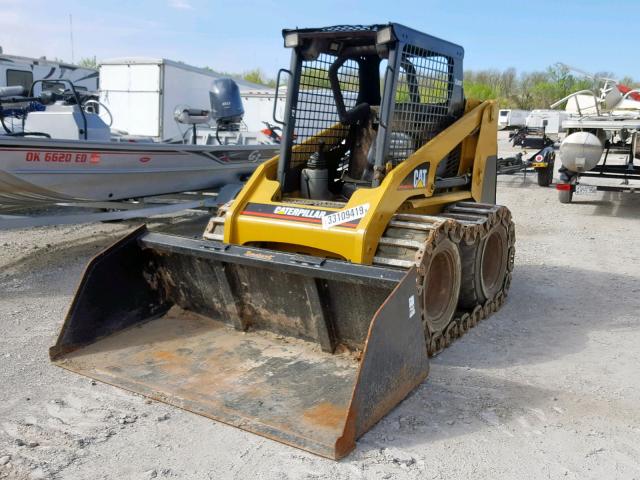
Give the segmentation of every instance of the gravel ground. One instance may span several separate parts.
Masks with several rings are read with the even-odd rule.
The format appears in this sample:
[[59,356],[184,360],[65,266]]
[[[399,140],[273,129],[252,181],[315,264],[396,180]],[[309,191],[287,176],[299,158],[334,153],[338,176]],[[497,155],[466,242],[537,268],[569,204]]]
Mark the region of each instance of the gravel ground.
[[554,190],[537,187],[534,174],[525,181],[519,176],[500,178],[497,201],[511,208],[517,225],[517,264],[509,297],[502,310],[475,328],[432,361],[431,377],[359,441],[356,451],[340,462],[330,461],[68,372],[50,365],[46,350],[53,344],[87,259],[135,225],[131,223],[45,228],[0,233],[0,479],[127,479],[164,478],[199,479],[395,479],[482,478],[640,479],[640,329],[638,312],[640,308],[640,197],[601,193],[586,201],[560,206]]

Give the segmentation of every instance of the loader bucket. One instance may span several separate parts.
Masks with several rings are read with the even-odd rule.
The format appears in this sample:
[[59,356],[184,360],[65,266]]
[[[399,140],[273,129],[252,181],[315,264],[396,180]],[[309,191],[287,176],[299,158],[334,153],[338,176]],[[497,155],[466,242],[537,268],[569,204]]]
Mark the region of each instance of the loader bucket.
[[51,360],[61,367],[332,459],[341,458],[353,449],[358,439],[428,376],[428,363],[414,268],[408,272],[307,256],[148,232],[143,226],[98,255],[87,267],[55,346],[50,349]]

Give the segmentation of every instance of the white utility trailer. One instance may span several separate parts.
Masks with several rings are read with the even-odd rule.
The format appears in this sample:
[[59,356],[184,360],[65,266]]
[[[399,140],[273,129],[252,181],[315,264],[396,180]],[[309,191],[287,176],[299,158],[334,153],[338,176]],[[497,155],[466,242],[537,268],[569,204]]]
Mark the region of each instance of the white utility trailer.
[[[174,110],[182,104],[195,109],[210,110],[209,90],[214,79],[222,77],[219,73],[163,58],[142,58],[132,57],[102,61],[100,67],[100,100],[109,110],[113,118],[112,129],[125,131],[130,135],[152,137],[155,141],[183,136],[188,127],[177,123],[174,119]],[[234,78],[239,87],[245,111],[244,121],[247,131],[258,131],[265,127],[261,121],[271,121],[275,96],[275,89]],[[279,107],[283,109],[285,101],[281,100]]]

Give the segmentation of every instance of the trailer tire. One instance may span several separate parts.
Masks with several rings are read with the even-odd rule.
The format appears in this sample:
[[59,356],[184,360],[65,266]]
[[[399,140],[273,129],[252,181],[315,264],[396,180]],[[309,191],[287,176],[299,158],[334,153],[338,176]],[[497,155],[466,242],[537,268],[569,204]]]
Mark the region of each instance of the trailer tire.
[[536,169],[537,173],[537,182],[539,186],[546,187],[550,186],[553,180],[554,166],[552,161],[547,167]]
[[573,191],[571,190],[558,190],[558,196],[560,203],[564,204],[568,204],[572,202]]

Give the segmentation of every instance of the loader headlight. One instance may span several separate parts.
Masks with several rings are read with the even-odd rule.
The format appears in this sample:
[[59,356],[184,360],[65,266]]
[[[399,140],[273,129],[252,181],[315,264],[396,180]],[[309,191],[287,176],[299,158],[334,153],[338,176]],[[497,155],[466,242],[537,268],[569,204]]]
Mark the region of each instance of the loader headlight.
[[299,37],[298,33],[290,33],[285,36],[285,47],[290,48],[294,48],[298,46],[299,46]]
[[394,40],[394,36],[393,32],[392,27],[386,27],[381,30],[377,32],[376,43],[379,44],[386,44]]

